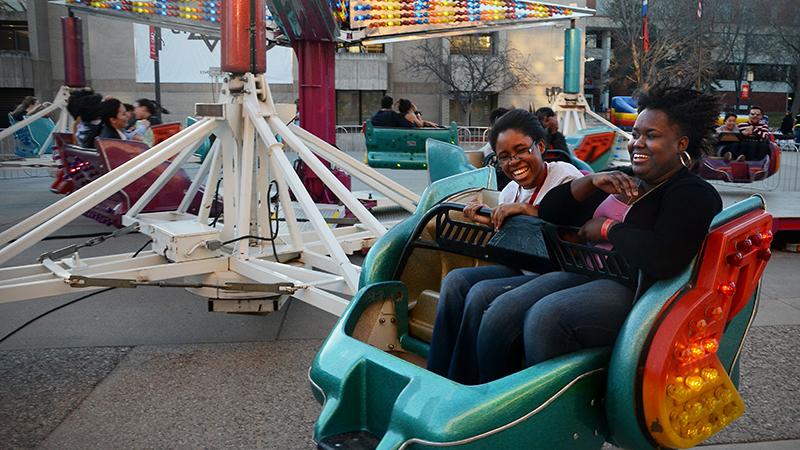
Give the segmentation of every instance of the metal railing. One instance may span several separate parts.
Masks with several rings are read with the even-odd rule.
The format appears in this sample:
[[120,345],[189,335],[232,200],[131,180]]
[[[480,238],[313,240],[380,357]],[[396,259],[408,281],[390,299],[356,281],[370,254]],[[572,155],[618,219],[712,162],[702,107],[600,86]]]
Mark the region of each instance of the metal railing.
[[488,141],[488,137],[489,127],[477,126],[459,126],[458,129],[459,142],[467,142],[484,143]]

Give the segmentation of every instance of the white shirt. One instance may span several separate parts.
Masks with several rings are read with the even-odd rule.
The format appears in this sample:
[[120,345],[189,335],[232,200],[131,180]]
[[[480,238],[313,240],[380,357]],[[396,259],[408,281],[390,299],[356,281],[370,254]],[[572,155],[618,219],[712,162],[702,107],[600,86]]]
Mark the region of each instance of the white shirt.
[[501,192],[498,199],[498,204],[514,203],[515,201],[519,203],[529,203],[532,196],[535,196],[532,205],[538,207],[541,201],[549,190],[557,186],[583,176],[581,172],[570,163],[560,162],[546,162],[547,168],[547,176],[539,192],[536,192],[536,188],[528,189],[521,188],[519,184],[512,180]]

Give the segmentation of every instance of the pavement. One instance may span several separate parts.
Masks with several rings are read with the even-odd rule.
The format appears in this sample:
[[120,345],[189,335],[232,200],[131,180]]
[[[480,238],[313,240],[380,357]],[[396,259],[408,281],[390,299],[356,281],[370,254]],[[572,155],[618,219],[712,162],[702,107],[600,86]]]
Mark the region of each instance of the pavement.
[[[207,312],[205,301],[180,289],[141,288],[103,292],[59,310],[36,321],[0,345],[0,448],[88,449],[101,448],[211,448],[312,449],[311,432],[320,407],[312,397],[306,375],[311,360],[337,318],[293,299],[278,312],[265,316],[227,315]],[[743,350],[741,392],[748,408],[744,416],[707,442],[717,449],[800,449],[800,303],[799,254],[776,251],[765,273],[760,308]],[[46,190],[51,179],[39,170],[0,172],[0,231],[59,198]],[[87,294],[78,292],[69,295],[0,305],[0,337],[43,312]],[[133,251],[146,242],[144,236],[130,235],[85,250],[85,256]],[[83,240],[44,241],[6,265],[30,264],[39,253]],[[408,188],[420,192],[427,182],[424,172],[385,171]],[[77,219],[56,234],[65,235],[109,230],[85,218]],[[362,188],[354,181],[353,190]]]

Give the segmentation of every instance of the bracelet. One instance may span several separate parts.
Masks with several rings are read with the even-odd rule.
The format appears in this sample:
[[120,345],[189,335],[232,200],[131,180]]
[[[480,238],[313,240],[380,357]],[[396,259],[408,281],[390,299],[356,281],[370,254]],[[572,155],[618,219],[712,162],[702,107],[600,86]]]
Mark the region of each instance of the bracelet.
[[608,234],[610,227],[616,223],[617,222],[612,219],[606,219],[603,223],[601,227],[600,234],[603,239],[607,241],[608,241]]

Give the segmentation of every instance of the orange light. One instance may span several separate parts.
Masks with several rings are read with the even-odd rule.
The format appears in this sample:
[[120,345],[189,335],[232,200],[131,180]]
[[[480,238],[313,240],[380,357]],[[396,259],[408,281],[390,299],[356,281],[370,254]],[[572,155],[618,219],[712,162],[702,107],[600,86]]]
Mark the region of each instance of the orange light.
[[[714,353],[718,350],[719,344],[717,340],[718,339],[710,338],[709,339],[705,339],[702,343],[702,345],[706,352],[710,353]],[[704,371],[707,369],[703,369]],[[710,369],[708,370],[712,370],[714,369]]]
[[721,284],[718,289],[719,292],[724,295],[728,296],[732,296],[734,295],[736,290],[736,286],[734,282],[732,281],[726,284]]
[[693,343],[689,348],[690,353],[693,358],[699,358],[704,356],[705,355],[705,351],[701,345],[697,343]]
[[704,385],[704,381],[701,377],[696,375],[693,375],[686,378],[685,382],[686,386],[695,391],[700,391]]
[[715,397],[721,401],[726,403],[730,401],[732,397],[732,392],[728,389],[722,386],[721,386],[716,389],[714,393]]
[[702,378],[708,382],[713,382],[717,379],[719,374],[717,370],[713,368],[708,367],[703,369],[700,373]]

